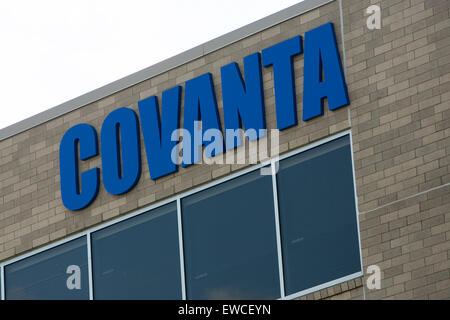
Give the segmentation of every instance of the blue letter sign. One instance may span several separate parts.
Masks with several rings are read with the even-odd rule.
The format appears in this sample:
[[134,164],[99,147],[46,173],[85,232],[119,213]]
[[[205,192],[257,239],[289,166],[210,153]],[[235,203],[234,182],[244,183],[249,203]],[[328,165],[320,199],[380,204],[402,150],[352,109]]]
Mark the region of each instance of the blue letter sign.
[[162,93],[162,97],[161,118],[160,116],[157,97],[153,96],[138,102],[141,124],[143,133],[148,165],[151,179],[155,179],[177,171],[177,165],[171,161],[171,151],[177,142],[171,140],[171,135],[173,131],[179,128],[179,115],[181,87],[177,86]]
[[[236,61],[223,66],[220,71],[223,101],[224,133],[233,132],[231,139],[226,139],[226,150],[232,150],[242,144],[241,128],[255,132],[249,139],[260,139],[266,128],[262,68],[272,66],[274,88],[277,129],[283,130],[298,124],[294,66],[294,57],[304,52],[303,122],[323,115],[325,98],[331,111],[350,104],[332,22],[306,32],[304,42],[301,36],[294,37],[247,56],[243,60],[243,75]],[[118,195],[127,192],[136,185],[141,175],[141,156],[139,122],[135,112],[128,108],[120,108],[111,112],[104,121],[101,130],[101,154],[103,185],[110,194]],[[203,147],[207,158],[223,153],[223,137],[212,74],[207,73],[185,82],[182,154],[182,166],[187,167],[203,159]],[[176,86],[163,92],[160,113],[157,96],[153,96],[138,102],[139,112],[150,177],[154,180],[177,171],[179,151],[177,142],[172,140],[179,133],[182,86]],[[98,155],[97,136],[95,129],[87,124],[78,124],[67,131],[60,144],[60,160],[61,194],[63,203],[69,210],[77,210],[87,207],[98,194],[100,169],[96,168],[79,173],[79,162]]]
[[265,67],[272,65],[273,67],[273,72],[275,92],[275,96],[277,123],[277,129],[282,130],[297,124],[296,101],[293,62],[293,57],[301,53],[302,51],[302,40],[300,36],[297,36],[270,47],[262,51],[262,62]]
[[99,189],[99,169],[95,168],[82,172],[79,180],[78,149],[79,146],[79,156],[80,160],[85,160],[98,155],[97,135],[95,129],[91,126],[87,124],[78,124],[68,130],[64,135],[60,144],[60,173],[61,195],[64,206],[70,210],[79,210],[84,208],[90,204],[95,198]]
[[103,182],[106,190],[110,193],[115,195],[124,193],[131,189],[138,182],[141,173],[140,142],[139,132],[137,116],[133,110],[126,108],[119,108],[110,113],[103,122],[101,133],[102,172]]
[[[258,130],[266,128],[265,119],[264,101],[261,68],[261,59],[259,53],[255,53],[244,58],[245,85],[243,82],[237,63],[233,62],[221,68],[222,91],[225,129],[232,129],[234,130],[242,128],[242,121],[246,130],[253,129],[257,131],[257,138],[260,138]],[[226,146],[227,150],[232,149],[241,145],[242,141],[236,142],[233,138],[233,143]]]
[[[209,129],[216,129],[221,130],[214,87],[211,73],[207,73],[186,82],[185,89],[184,114],[184,129],[189,132],[193,140],[194,140],[195,129],[194,126],[196,121],[202,121],[202,133]],[[185,143],[191,147],[191,159],[185,162],[185,157],[183,157],[183,168],[201,160],[199,152],[201,145],[197,145],[196,141],[190,141],[191,143]]]
[[315,117],[323,115],[323,100],[326,96],[328,100],[329,109],[332,110],[348,105],[349,101],[348,95],[339,55],[332,23],[328,23],[305,33],[304,74],[303,107],[303,120],[306,121]]

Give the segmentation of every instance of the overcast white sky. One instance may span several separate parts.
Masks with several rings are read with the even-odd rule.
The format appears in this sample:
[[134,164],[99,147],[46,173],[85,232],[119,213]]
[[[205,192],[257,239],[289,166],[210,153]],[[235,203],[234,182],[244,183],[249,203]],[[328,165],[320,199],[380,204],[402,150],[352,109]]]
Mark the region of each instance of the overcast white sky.
[[75,0],[21,0],[0,0],[0,129],[79,96],[191,48],[299,2],[301,0],[229,0],[225,1],[211,0]]

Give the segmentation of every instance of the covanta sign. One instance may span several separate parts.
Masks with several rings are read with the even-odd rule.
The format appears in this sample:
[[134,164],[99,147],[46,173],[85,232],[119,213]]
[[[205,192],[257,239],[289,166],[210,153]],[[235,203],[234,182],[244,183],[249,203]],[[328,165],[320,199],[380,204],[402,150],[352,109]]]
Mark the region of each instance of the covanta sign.
[[[182,143],[183,155],[182,167],[187,167],[197,162],[198,157],[194,150],[199,147],[215,145],[209,155],[213,156],[235,148],[242,144],[242,139],[229,138],[228,132],[235,132],[243,128],[254,130],[257,134],[248,139],[253,140],[261,138],[266,128],[262,73],[262,68],[273,68],[277,130],[283,130],[298,124],[293,57],[304,53],[303,122],[324,114],[324,99],[327,98],[330,111],[350,104],[336,41],[333,24],[328,23],[305,33],[304,42],[301,36],[296,36],[265,49],[247,56],[243,59],[244,73],[243,77],[236,62],[221,67],[221,74],[225,136],[221,141],[216,138],[211,141],[200,141],[200,146],[183,135]],[[90,124],[78,124],[69,129],[62,138],[60,145],[60,172],[61,194],[64,206],[70,210],[81,210],[94,201],[99,191],[101,173],[105,189],[110,193],[116,195],[126,193],[136,185],[141,175],[141,154],[139,125],[141,126],[151,179],[156,179],[177,171],[179,165],[171,159],[172,151],[178,144],[171,134],[179,129],[182,86],[176,86],[162,93],[162,111],[159,115],[158,98],[153,96],[138,102],[139,116],[130,108],[122,107],[111,112],[104,120],[100,134],[101,168],[93,168],[80,174],[78,163],[99,155],[97,131]],[[211,72],[186,81],[184,91],[184,122],[183,132],[194,133],[196,122],[201,121],[203,133],[209,130],[221,130],[221,126]],[[193,156],[186,157],[185,153]]]

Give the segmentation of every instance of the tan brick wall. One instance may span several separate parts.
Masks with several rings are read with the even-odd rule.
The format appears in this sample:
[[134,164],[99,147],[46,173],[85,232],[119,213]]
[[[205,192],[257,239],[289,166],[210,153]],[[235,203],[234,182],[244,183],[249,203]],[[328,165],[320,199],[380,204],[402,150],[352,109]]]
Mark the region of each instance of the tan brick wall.
[[450,247],[450,185],[424,193],[360,215],[363,261],[365,266],[372,264],[380,266],[382,273],[381,290],[366,290],[366,298],[370,299],[389,298],[411,299],[440,298],[450,298],[450,261],[449,257]]
[[[373,263],[382,268],[382,289],[370,290],[364,287],[365,278],[356,279],[309,295],[301,299],[450,298],[450,226],[449,188],[450,178],[450,25],[448,1],[414,0],[342,0],[345,53],[342,48],[340,1],[335,1],[277,25],[93,103],[0,142],[0,262],[86,229],[239,170],[246,165],[195,165],[154,181],[149,178],[147,160],[142,141],[142,176],[134,189],[124,195],[116,196],[108,194],[102,185],[96,199],[89,207],[77,212],[68,211],[61,203],[59,179],[59,144],[64,133],[72,126],[81,123],[93,124],[99,134],[104,118],[118,107],[129,107],[138,113],[137,102],[152,95],[160,97],[163,91],[207,72],[212,72],[222,126],[223,118],[220,67],[234,61],[242,67],[242,58],[250,54],[329,22],[333,22],[346,74],[351,104],[334,112],[326,110],[324,116],[306,122],[302,122],[303,54],[295,58],[295,70],[299,124],[280,133],[280,151],[284,153],[346,129],[352,130],[356,182],[364,269]],[[268,129],[276,127],[272,68],[263,68],[265,106]],[[382,30],[367,30],[365,9],[371,4],[381,5]],[[101,166],[100,156],[81,163],[80,171]]]
[[[352,127],[363,260],[364,269],[373,264],[379,265],[382,272],[381,290],[365,290],[366,299],[450,299],[450,293],[450,156],[450,23],[449,14],[450,2],[421,0],[395,1],[343,1],[344,32],[348,85],[350,89]],[[381,30],[367,30],[365,9],[371,4],[377,4],[381,6],[382,26]]]

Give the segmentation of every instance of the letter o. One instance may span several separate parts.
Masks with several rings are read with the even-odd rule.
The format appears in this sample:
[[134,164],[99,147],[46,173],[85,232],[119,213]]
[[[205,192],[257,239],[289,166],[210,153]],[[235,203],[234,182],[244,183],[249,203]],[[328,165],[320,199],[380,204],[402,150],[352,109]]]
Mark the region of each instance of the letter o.
[[141,172],[140,138],[139,133],[138,120],[134,111],[128,108],[119,108],[110,113],[103,122],[101,133],[102,178],[105,189],[110,193],[116,195],[125,193],[134,187],[140,178]]

